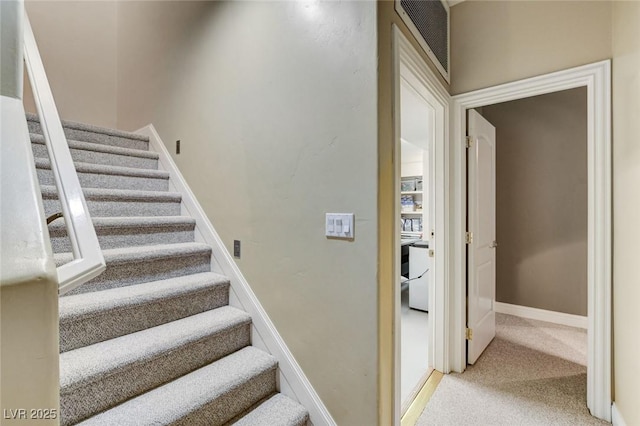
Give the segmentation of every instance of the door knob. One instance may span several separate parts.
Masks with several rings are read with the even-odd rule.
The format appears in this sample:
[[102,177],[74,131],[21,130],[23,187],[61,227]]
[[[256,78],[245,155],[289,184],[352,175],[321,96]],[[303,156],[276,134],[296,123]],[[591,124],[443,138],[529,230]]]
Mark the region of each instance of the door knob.
[[498,245],[497,241],[494,240],[490,245],[490,248],[496,248]]

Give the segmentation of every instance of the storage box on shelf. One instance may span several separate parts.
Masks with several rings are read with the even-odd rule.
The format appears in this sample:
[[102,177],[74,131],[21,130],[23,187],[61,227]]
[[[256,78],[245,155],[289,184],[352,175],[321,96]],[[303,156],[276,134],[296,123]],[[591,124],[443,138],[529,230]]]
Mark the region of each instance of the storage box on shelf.
[[423,227],[423,190],[422,192],[423,183],[422,176],[403,176],[401,179],[401,226],[402,235],[406,237],[411,236],[418,238],[422,235]]

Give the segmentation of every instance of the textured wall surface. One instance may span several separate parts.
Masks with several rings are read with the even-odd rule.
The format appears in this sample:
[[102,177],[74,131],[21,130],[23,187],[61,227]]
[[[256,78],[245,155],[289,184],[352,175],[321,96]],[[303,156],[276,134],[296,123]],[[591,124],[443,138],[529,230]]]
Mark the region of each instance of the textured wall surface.
[[[173,157],[230,251],[235,238],[242,241],[242,257],[239,266],[284,339],[338,424],[377,424],[377,242],[376,5],[371,2],[304,2],[124,2],[119,5],[118,90],[118,120],[121,128],[134,129],[153,122],[172,153],[176,139],[181,139],[181,154]],[[325,212],[355,212],[355,241],[330,240],[324,237]]]
[[521,79],[606,59],[611,56],[611,5],[611,1],[542,1],[536,0],[514,1],[488,1],[468,0],[451,8],[451,67],[452,71],[451,93],[457,94],[502,83]]
[[613,190],[614,208],[613,212],[614,228],[613,288],[614,338],[615,402],[628,426],[640,424],[640,405],[637,398],[640,393],[640,365],[637,359],[640,349],[637,328],[640,323],[640,280],[638,272],[638,242],[640,238],[640,226],[638,222],[640,215],[640,144],[638,138],[640,128],[640,2],[616,2],[614,3],[613,38]]
[[[116,107],[117,85],[117,3],[113,1],[34,1],[26,0],[26,9],[61,118],[116,128],[117,120]],[[36,111],[28,80],[25,84],[25,110],[32,112]]]

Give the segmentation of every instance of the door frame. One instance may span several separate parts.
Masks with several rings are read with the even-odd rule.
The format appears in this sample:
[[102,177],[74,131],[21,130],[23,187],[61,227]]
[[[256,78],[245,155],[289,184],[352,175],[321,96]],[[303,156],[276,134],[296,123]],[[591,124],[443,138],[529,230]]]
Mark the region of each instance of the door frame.
[[[448,147],[450,126],[449,122],[450,96],[448,92],[399,28],[394,23],[392,32],[393,82],[393,128],[394,187],[396,203],[394,209],[394,224],[400,223],[400,198],[401,166],[400,155],[401,149],[400,126],[400,109],[401,67],[405,67],[429,93],[436,105],[431,105],[435,110],[436,136],[433,144],[434,152],[430,154],[430,163],[436,169],[429,173],[434,179],[433,189],[435,202],[434,217],[434,273],[430,293],[430,346],[431,362],[434,369],[445,373],[449,373],[449,347],[446,330],[448,274],[449,268],[448,262],[449,254],[448,242],[449,228],[449,151]],[[393,300],[383,301],[387,309],[391,304],[394,319],[392,324],[394,352],[393,370],[394,424],[400,424],[401,407],[400,394],[400,322],[401,316],[399,275],[400,271],[400,226],[394,226],[395,255],[393,261],[394,269],[397,273],[394,280],[395,287]]]
[[450,314],[449,319],[451,366],[454,371],[461,372],[466,368],[465,337],[466,312],[465,305],[466,256],[464,239],[467,206],[466,201],[466,110],[483,106],[581,87],[587,87],[588,215],[588,353],[587,380],[587,405],[593,416],[611,421],[611,388],[612,296],[611,292],[612,270],[612,206],[611,131],[611,66],[610,59],[595,63],[462,94],[452,97],[451,146],[452,194],[451,263]]

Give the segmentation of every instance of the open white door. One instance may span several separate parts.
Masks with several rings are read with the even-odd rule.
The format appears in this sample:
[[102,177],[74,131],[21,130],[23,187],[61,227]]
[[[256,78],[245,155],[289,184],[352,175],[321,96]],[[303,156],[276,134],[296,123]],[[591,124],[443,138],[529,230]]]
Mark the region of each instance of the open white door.
[[474,110],[469,110],[468,129],[471,144],[468,150],[468,223],[468,272],[467,295],[468,299],[467,324],[467,362],[473,365],[495,336],[495,313],[494,309],[495,291],[495,264],[496,260],[495,221],[495,203],[496,155],[495,128]]

